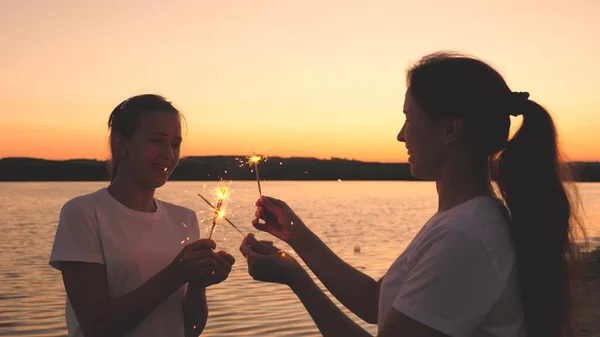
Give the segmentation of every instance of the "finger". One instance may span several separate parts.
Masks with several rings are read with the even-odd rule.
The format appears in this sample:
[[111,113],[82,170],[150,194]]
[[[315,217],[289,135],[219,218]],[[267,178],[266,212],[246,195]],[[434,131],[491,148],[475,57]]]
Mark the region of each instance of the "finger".
[[226,271],[226,273],[229,273],[230,272],[232,267],[230,263],[223,257],[217,254],[215,257],[213,264],[214,265],[216,269],[218,269],[222,271]]
[[246,254],[244,248],[248,246],[247,240],[248,242],[248,237],[246,236],[242,241],[240,245],[239,250],[242,254],[245,258],[246,256]]
[[216,244],[213,240],[209,239],[199,239],[189,244],[188,243],[188,247],[192,250],[209,249],[214,249],[216,248]]
[[261,220],[257,218],[252,221],[252,225],[258,230],[269,233],[271,233],[272,229],[272,228],[269,224],[262,222],[259,221]]
[[257,218],[261,218],[264,211],[263,207],[259,206],[259,208],[258,206],[255,212],[255,217]]
[[264,196],[257,202],[257,206],[263,209],[263,214],[265,211],[269,213],[274,213],[282,210],[281,209],[281,208],[272,201],[277,199],[275,199]]
[[198,260],[204,258],[209,258],[213,256],[214,252],[212,250],[206,249],[202,249],[204,250],[195,250],[189,251],[184,253],[182,257],[185,260],[189,261]]
[[217,253],[222,257],[231,265],[233,265],[235,262],[235,258],[230,254],[224,251],[221,251]]
[[278,249],[272,245],[268,245],[263,243],[259,241],[253,236],[248,235],[248,243],[252,250],[258,253],[263,254],[272,254],[277,253]]
[[257,254],[253,251],[247,241],[247,237],[242,243],[242,244],[240,247],[240,251],[247,259]]
[[266,202],[266,204],[270,204],[276,207],[281,208],[289,208],[289,207],[285,201],[275,198],[267,196],[263,196],[263,197]]
[[185,268],[190,271],[193,271],[206,268],[212,268],[212,264],[214,260],[214,258],[207,258],[203,259],[191,262],[185,264]]

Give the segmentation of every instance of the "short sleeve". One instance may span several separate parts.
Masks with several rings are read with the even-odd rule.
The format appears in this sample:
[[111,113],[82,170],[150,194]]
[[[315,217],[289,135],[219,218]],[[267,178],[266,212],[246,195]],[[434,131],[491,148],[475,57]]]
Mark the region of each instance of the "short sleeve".
[[92,210],[86,210],[85,207],[74,199],[66,203],[62,208],[59,219],[58,226],[50,256],[50,265],[55,268],[60,270],[60,261],[100,263],[105,264],[104,257],[100,239],[95,219]]
[[490,257],[484,245],[479,241],[459,231],[447,230],[442,235],[438,235],[427,247],[415,257],[416,261],[408,271],[407,278],[401,288],[393,304],[393,308],[405,315],[436,330],[453,337],[466,336],[471,336],[476,327],[481,323],[501,294],[502,282]]
[[200,228],[198,218],[195,211],[191,210],[189,210],[190,214],[191,233],[193,233],[193,238],[191,235],[190,238],[196,240],[200,238]]

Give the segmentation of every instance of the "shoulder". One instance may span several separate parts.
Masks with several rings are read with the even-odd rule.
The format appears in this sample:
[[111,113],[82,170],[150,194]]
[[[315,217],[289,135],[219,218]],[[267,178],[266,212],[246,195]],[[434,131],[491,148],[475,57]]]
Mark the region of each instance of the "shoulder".
[[61,213],[65,214],[78,213],[88,213],[93,212],[95,207],[98,203],[101,198],[102,189],[100,190],[86,194],[77,196],[67,201],[62,207]]
[[156,200],[160,205],[165,213],[167,213],[173,216],[187,218],[193,217],[194,219],[196,216],[196,212],[193,210],[187,207],[168,202],[162,200],[156,199]]
[[503,280],[507,279],[514,265],[515,257],[514,249],[510,232],[510,218],[504,205],[498,200],[486,197],[480,197],[459,206],[454,210],[450,210],[447,215],[440,219],[437,231],[437,237],[441,244],[448,250],[454,251],[461,250],[471,254],[484,254]]

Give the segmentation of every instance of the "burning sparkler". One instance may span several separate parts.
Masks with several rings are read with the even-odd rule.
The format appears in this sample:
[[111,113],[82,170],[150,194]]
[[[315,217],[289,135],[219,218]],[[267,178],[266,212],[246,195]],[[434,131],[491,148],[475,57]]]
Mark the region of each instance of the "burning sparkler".
[[212,224],[210,228],[209,239],[211,239],[217,224],[218,220],[224,217],[226,211],[222,208],[223,202],[229,195],[228,191],[228,187],[223,186],[223,187],[216,188],[215,192],[217,201],[216,207],[214,207],[214,213],[212,221]]
[[244,159],[238,159],[241,165],[240,166],[248,165],[249,166],[254,167],[254,169],[256,177],[258,187],[259,195],[262,196],[262,192],[261,187],[259,174],[258,165],[261,161],[267,161],[267,157],[259,154],[253,153],[254,154],[247,156],[244,161]]
[[[238,227],[225,216],[224,210],[219,210],[219,213],[220,211],[222,215],[221,218],[231,225],[234,229],[235,229],[244,237],[246,236]],[[214,207],[210,201],[200,194],[197,195],[204,200],[215,212],[217,212],[217,208],[215,206]]]

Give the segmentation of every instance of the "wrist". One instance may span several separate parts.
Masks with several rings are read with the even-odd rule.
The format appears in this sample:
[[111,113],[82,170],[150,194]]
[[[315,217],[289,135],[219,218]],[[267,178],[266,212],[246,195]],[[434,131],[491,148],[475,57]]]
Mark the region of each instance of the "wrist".
[[289,275],[289,278],[286,283],[294,292],[298,289],[296,288],[302,287],[306,282],[311,280],[309,275],[299,263],[292,271]]
[[184,285],[188,281],[183,276],[178,267],[177,262],[174,261],[164,268],[161,272],[163,274],[166,281],[172,288],[177,289]]
[[291,236],[287,242],[294,250],[297,250],[306,244],[306,242],[311,240],[314,235],[310,230],[305,224],[301,223],[302,224],[297,225],[298,227],[297,231]]

